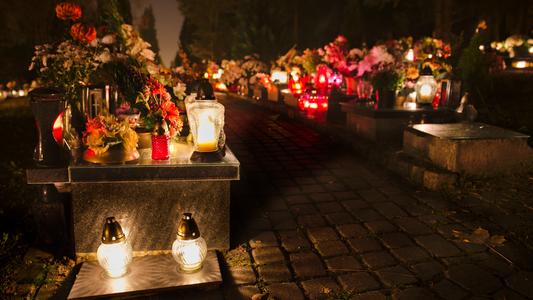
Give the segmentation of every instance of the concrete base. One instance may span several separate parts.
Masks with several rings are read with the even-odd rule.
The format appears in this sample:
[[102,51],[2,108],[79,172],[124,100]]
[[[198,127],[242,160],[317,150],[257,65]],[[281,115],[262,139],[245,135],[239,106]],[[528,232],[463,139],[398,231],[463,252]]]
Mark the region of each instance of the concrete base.
[[347,102],[348,103],[340,103],[342,111],[346,112],[346,125],[347,129],[364,138],[376,142],[401,143],[403,135],[403,130],[408,126],[410,122],[415,123],[431,121],[437,123],[449,121],[453,118],[453,114],[449,110],[397,109],[375,109]]
[[293,94],[289,92],[290,93],[284,93],[283,96],[283,100],[286,106],[288,106],[294,108],[298,108],[298,98],[293,95]]
[[526,144],[529,136],[501,128],[480,123],[458,123],[454,124],[419,124],[405,130],[403,148],[404,152],[410,155],[430,162],[437,167],[456,173],[461,173],[478,176],[493,175],[504,172],[516,171],[533,165],[533,150]]
[[140,254],[155,254],[160,251],[168,251],[176,237],[178,222],[183,212],[191,212],[196,221],[209,249],[229,249],[229,229],[230,181],[172,181],[170,182],[133,182],[111,183],[72,183],[72,201],[73,225],[76,255],[82,257],[94,255],[100,243],[100,239],[105,218],[111,216],[115,216],[125,230],[134,250]]

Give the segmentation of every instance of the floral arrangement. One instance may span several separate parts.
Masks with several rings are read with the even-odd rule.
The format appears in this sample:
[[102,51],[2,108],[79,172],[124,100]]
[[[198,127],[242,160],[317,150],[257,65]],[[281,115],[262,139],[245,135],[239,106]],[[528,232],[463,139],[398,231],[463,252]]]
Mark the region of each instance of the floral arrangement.
[[96,116],[95,118],[87,120],[86,129],[83,136],[84,144],[97,155],[100,155],[108,151],[110,147],[121,145],[126,152],[134,151],[137,147],[138,137],[136,133],[130,126],[127,120],[119,121],[113,116],[109,115],[107,116]]
[[137,106],[143,114],[143,125],[146,129],[153,130],[156,124],[167,126],[170,136],[174,137],[180,132],[183,126],[183,122],[180,117],[180,111],[174,102],[173,102],[170,94],[162,83],[153,77],[150,77],[143,91],[137,98]]
[[514,35],[507,38],[506,40],[498,42],[491,42],[491,48],[511,58],[518,56],[524,57],[529,55],[533,55],[533,39],[517,35]]
[[224,71],[221,77],[222,82],[229,86],[237,83],[241,77],[244,77],[245,72],[241,67],[241,61],[235,60],[222,60],[221,65],[221,67]]

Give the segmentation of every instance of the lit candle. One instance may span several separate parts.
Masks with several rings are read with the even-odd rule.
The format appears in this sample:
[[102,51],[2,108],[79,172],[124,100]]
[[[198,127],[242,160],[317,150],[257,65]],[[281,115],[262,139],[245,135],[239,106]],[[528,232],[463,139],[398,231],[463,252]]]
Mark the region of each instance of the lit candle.
[[406,55],[406,60],[411,61],[411,62],[415,60],[414,50],[413,49],[409,49]]
[[425,84],[420,87],[420,99],[425,102],[430,101],[433,99],[430,99],[432,92],[432,86],[431,88],[430,84]]
[[518,61],[512,63],[513,67],[518,69],[522,69],[527,67],[527,62],[523,60]]
[[102,236],[102,243],[97,250],[97,258],[99,263],[106,272],[109,277],[115,278],[120,277],[127,273],[129,264],[132,262],[132,248],[127,239],[120,225],[113,216],[106,219]]
[[209,113],[203,113],[199,117],[198,126],[197,148],[199,152],[213,152],[217,150],[218,146],[218,142],[216,138],[216,129],[215,124],[211,117]]

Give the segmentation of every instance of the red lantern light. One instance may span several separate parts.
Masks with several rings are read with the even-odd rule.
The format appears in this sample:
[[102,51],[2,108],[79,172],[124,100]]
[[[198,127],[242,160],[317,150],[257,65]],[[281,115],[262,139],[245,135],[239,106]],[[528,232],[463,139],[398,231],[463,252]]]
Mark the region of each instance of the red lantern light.
[[57,144],[62,145],[63,145],[63,112],[61,112],[55,120],[52,127],[52,134],[54,139]]

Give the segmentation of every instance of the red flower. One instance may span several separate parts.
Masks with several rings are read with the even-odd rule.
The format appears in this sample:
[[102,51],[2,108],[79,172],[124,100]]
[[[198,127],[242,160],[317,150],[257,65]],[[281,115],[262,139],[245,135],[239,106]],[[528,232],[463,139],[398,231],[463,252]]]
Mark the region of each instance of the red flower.
[[64,2],[57,4],[55,8],[56,14],[57,17],[62,20],[70,20],[74,21],[80,18],[82,13],[81,8],[79,5],[72,3],[67,2]]
[[94,40],[96,39],[96,29],[92,26],[88,26],[81,23],[77,23],[71,26],[71,32],[70,32],[73,39],[83,42],[90,43]]

